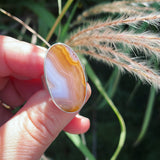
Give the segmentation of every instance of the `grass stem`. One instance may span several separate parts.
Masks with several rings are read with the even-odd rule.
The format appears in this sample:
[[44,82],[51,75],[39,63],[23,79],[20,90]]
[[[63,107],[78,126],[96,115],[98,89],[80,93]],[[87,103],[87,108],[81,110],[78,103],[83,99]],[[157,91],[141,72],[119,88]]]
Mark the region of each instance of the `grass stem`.
[[138,145],[140,143],[147,131],[151,117],[153,109],[154,103],[156,92],[154,88],[152,86],[150,90],[149,98],[145,114],[142,126],[142,128],[138,137],[135,143],[134,142],[134,146]]
[[63,9],[62,10],[61,14],[60,14],[56,20],[56,21],[48,34],[46,40],[48,42],[53,34],[57,26],[60,22],[66,12],[70,6],[72,4],[73,0],[68,0]]
[[118,119],[120,124],[121,130],[119,141],[119,143],[114,153],[111,158],[111,160],[115,160],[119,154],[124,144],[126,137],[126,128],[125,123],[123,119],[123,118],[119,112],[117,108],[109,97],[107,93],[105,91],[100,81],[96,75],[87,61],[84,57],[81,57],[82,63],[84,63],[86,68],[86,71],[89,77],[92,81],[98,90],[102,95],[105,99],[113,111],[116,115]]

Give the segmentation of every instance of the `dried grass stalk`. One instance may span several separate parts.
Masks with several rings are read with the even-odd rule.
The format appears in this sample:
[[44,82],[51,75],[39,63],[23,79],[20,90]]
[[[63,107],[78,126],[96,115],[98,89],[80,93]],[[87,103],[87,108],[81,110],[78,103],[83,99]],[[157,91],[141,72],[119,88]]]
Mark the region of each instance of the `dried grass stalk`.
[[78,17],[76,22],[83,22],[81,21],[89,17],[90,16],[91,16],[103,13],[117,13],[131,15],[135,15],[142,14],[142,8],[144,13],[148,12],[152,12],[155,10],[149,5],[144,5],[144,7],[143,8],[139,6],[135,3],[131,3],[127,1],[114,1],[116,2],[108,3],[100,4],[93,7],[85,11],[79,16]]
[[[119,67],[122,72],[127,71],[139,78],[144,82],[147,82],[152,85],[156,88],[160,88],[160,79],[159,72],[155,68],[154,63],[152,67],[151,65],[150,58],[156,57],[156,61],[160,59],[160,37],[155,34],[147,32],[143,33],[136,33],[132,31],[117,31],[114,27],[120,26],[124,24],[133,25],[138,28],[139,22],[145,22],[153,25],[157,27],[160,19],[160,13],[152,13],[146,15],[130,16],[126,17],[125,15],[115,20],[109,19],[105,21],[93,22],[92,21],[85,26],[79,29],[73,34],[70,37],[66,42],[67,44],[76,49],[79,53],[88,55],[98,60],[101,60],[111,66],[115,65]],[[136,51],[142,51],[147,59],[142,59],[135,54],[135,56],[132,56],[128,53],[123,53],[123,48],[126,47],[133,51],[136,49]],[[117,2],[123,5],[126,5],[126,2]]]

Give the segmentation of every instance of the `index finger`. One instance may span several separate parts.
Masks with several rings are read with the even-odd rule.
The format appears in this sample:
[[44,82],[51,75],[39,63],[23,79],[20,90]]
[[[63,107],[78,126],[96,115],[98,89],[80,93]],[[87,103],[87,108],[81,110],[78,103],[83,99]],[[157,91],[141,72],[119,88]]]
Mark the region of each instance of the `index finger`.
[[46,49],[29,43],[17,40],[13,38],[5,36],[0,36],[0,77],[12,76],[17,78],[36,78],[40,77],[43,73],[44,59],[46,51]]

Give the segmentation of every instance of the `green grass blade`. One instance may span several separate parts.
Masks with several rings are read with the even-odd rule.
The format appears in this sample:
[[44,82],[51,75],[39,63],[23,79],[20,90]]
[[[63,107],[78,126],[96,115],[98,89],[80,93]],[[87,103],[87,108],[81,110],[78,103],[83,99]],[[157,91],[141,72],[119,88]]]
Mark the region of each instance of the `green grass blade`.
[[144,137],[147,131],[151,117],[153,109],[154,103],[156,92],[154,88],[152,86],[150,90],[149,98],[145,114],[141,130],[139,135],[135,143],[134,144],[135,146],[139,144]]
[[114,95],[116,91],[120,78],[120,71],[116,66],[115,69],[112,74],[108,82],[107,88],[107,92],[110,98],[112,98]]
[[38,19],[38,32],[42,37],[46,37],[48,32],[48,26],[46,25],[45,24],[43,20],[42,19]]
[[52,14],[52,13],[48,11],[45,7],[37,3],[29,2],[22,2],[24,3],[20,3],[20,5],[25,6],[35,13],[38,17],[39,19],[43,20],[44,24],[50,28],[51,28],[54,23],[56,20],[56,19]]
[[69,138],[74,144],[83,154],[85,156],[89,159],[87,160],[95,160],[95,158],[85,145],[83,144],[81,139],[79,135],[71,134],[70,134],[66,132],[65,131],[66,134]]
[[62,8],[62,0],[58,0],[58,8],[59,16],[61,14]]
[[77,1],[74,6],[67,21],[63,28],[62,33],[61,31],[60,41],[64,41],[65,38],[69,27],[72,19],[75,14],[79,1]]
[[[61,20],[57,26],[58,30],[57,37],[56,41],[57,40],[58,42],[61,34],[62,27]],[[58,15],[60,15],[62,11],[62,0],[57,0],[58,6]]]
[[61,14],[59,15],[51,29],[46,38],[47,43],[48,42],[53,34],[57,26],[60,22],[64,15],[67,11],[71,4],[72,4],[73,0],[68,0],[62,10]]
[[133,99],[141,84],[141,83],[140,79],[136,84],[133,90],[130,94],[126,104],[129,105]]
[[114,153],[111,158],[111,160],[115,160],[119,154],[124,144],[126,137],[126,128],[125,123],[123,119],[123,118],[114,104],[105,91],[100,81],[96,75],[87,61],[84,57],[81,57],[82,63],[84,63],[86,68],[86,71],[89,77],[95,85],[96,87],[105,99],[106,101],[109,105],[117,117],[119,121],[121,129],[120,137],[119,139],[119,143]]
[[[49,30],[53,25],[56,20],[55,16],[48,10],[46,9],[48,8],[44,8],[46,7],[42,5],[37,3],[31,2],[25,1],[27,2],[22,2],[18,5],[20,6],[24,6],[31,10],[33,12],[38,16],[38,32],[42,37],[46,37]],[[58,33],[58,30],[56,30],[56,33]]]
[[[113,97],[117,89],[118,83],[119,85],[120,76],[120,72],[116,66],[115,68],[106,84],[105,84],[104,88],[107,92],[108,96],[111,98]],[[101,100],[102,96],[103,95],[99,95],[95,103],[96,105],[97,110],[98,109],[100,109],[106,105],[106,100],[104,98],[102,99]],[[98,108],[97,108],[97,104],[98,104]]]

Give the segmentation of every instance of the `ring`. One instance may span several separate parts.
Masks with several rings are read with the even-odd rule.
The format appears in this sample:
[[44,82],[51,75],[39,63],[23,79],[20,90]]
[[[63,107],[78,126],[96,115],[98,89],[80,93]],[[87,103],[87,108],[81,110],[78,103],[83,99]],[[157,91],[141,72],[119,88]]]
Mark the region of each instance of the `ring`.
[[80,110],[84,104],[86,99],[87,91],[87,86],[86,77],[83,66],[80,61],[77,55],[68,45],[61,43],[56,43],[49,48],[46,55],[44,65],[44,72],[45,82],[48,90],[53,101],[57,107],[66,112],[76,112]]
[[4,103],[0,100],[0,102],[1,106],[5,108],[6,109],[11,110],[12,108],[8,105]]

